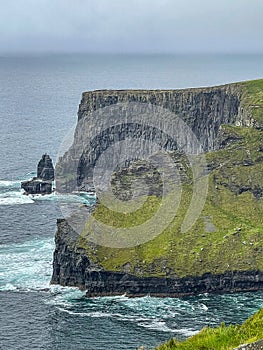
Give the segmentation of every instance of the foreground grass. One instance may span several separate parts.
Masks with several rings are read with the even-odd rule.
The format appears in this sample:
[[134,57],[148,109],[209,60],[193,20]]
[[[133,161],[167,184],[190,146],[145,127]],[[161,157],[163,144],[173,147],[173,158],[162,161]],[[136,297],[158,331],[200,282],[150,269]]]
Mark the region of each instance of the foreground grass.
[[261,339],[263,339],[263,309],[262,309],[254,315],[241,325],[234,325],[226,326],[223,324],[217,328],[205,328],[195,335],[182,342],[172,339],[165,344],[157,348],[156,350],[225,350],[229,350],[237,347],[242,344],[251,343]]

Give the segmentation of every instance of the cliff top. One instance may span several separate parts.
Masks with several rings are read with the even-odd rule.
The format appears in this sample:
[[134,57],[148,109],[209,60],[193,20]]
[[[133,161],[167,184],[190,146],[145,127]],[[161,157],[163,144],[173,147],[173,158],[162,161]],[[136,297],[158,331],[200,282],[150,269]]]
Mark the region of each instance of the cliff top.
[[203,92],[207,90],[209,91],[212,90],[216,90],[229,87],[238,87],[245,86],[252,83],[260,84],[261,83],[263,84],[263,79],[259,79],[251,80],[247,81],[235,82],[223,84],[212,86],[190,87],[177,89],[100,89],[84,91],[82,94],[84,98],[84,96],[90,94],[98,94],[102,93],[104,94],[127,93],[131,92],[132,93],[137,93],[148,94],[152,92],[156,92],[160,93],[165,92],[180,92],[178,93],[187,92]]
[[[227,98],[241,100],[240,105],[245,112],[253,116],[253,118],[261,123],[263,122],[262,114],[263,104],[263,79],[244,81],[209,87],[198,87],[182,89],[171,89],[135,90],[131,89],[111,90],[98,90],[83,92],[81,102],[79,106],[78,117],[78,121],[86,115],[99,109],[119,103],[135,102],[144,103],[148,103],[166,108],[174,112],[178,112],[178,105],[185,103],[192,108],[194,103],[197,104],[198,100],[204,100],[204,103],[211,104],[214,99],[223,101]],[[186,107],[186,112],[189,112]]]

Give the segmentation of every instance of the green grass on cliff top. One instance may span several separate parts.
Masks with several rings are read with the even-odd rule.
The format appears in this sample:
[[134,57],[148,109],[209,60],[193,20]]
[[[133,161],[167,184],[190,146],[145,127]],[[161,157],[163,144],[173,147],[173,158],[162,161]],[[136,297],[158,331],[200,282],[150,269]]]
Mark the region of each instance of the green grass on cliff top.
[[[235,140],[231,142],[223,149],[206,153],[207,162],[213,170],[209,176],[209,189],[205,205],[200,216],[191,229],[185,233],[181,233],[180,228],[192,197],[192,186],[188,183],[184,183],[180,206],[173,221],[164,231],[151,241],[131,248],[121,249],[99,246],[90,245],[88,237],[90,228],[88,222],[79,240],[78,246],[87,250],[89,257],[107,270],[119,272],[125,271],[138,276],[180,276],[201,275],[207,272],[216,274],[236,270],[263,270],[263,201],[262,196],[255,196],[263,189],[263,132],[260,128],[229,126],[223,126],[224,134]],[[98,205],[93,215],[98,221],[114,227],[130,227],[138,225],[151,217],[162,206],[160,198],[150,196],[140,210],[130,214],[122,214],[111,211],[102,205]],[[246,108],[251,105],[257,112],[263,105],[263,80],[243,83],[243,104]],[[190,172],[185,163],[184,164],[186,174]],[[257,117],[262,115],[258,112]]]
[[223,324],[217,328],[205,328],[197,334],[191,337],[184,341],[180,342],[174,339],[172,339],[162,346],[158,347],[158,350],[231,350],[239,346],[239,345],[251,343],[261,339],[263,339],[263,308],[241,325],[231,325],[227,327]]
[[263,79],[259,79],[261,80],[255,80],[249,81],[242,83],[243,89],[242,104],[245,108],[250,107],[251,109],[252,115],[255,120],[262,126],[263,124]]

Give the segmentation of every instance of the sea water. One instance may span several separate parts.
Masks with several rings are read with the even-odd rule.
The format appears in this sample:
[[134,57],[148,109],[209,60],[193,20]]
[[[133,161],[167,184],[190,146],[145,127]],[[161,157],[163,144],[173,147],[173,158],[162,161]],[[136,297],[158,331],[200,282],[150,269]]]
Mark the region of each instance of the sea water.
[[[49,153],[55,162],[62,141],[69,129],[75,126],[78,105],[83,91],[98,89],[157,89],[205,86],[250,79],[261,78],[263,56],[252,55],[234,56],[169,56],[153,55],[139,56],[46,55],[40,56],[0,57],[0,165],[0,349],[78,349],[95,350],[136,349],[143,344],[148,350],[171,337],[182,339],[195,333],[205,326],[215,326],[223,322],[241,322],[263,305],[263,292],[216,295],[202,295],[178,299],[145,297],[130,299],[125,296],[87,299],[78,289],[50,285],[56,218],[62,216],[60,208],[70,202],[83,203],[83,198],[75,196],[62,196],[55,193],[48,196],[25,196],[20,188],[20,182],[35,175],[36,165],[43,153]],[[91,205],[93,200],[85,199],[86,205]]]

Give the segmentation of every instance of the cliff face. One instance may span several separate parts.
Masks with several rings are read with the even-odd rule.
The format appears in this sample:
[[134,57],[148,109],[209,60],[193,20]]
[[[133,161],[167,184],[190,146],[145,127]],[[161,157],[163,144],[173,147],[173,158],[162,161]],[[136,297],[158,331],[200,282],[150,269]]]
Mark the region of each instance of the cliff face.
[[98,263],[94,263],[86,250],[80,247],[76,243],[76,233],[66,220],[58,220],[58,230],[56,236],[56,248],[54,254],[52,283],[64,286],[76,286],[83,290],[87,291],[87,296],[101,296],[114,295],[141,296],[150,295],[159,297],[172,296],[177,297],[202,293],[218,292],[249,291],[263,289],[263,271],[230,271],[223,274],[214,275],[210,273],[206,273],[201,276],[191,276],[182,278],[158,277],[146,277],[142,278],[126,272],[116,272],[104,270]]
[[[123,212],[115,211],[113,207],[107,208],[104,202],[98,204],[89,218],[81,214],[65,220],[59,220],[54,255],[52,283],[78,287],[87,290],[87,296],[116,294],[141,295],[149,294],[162,296],[169,295],[175,296],[206,292],[220,292],[263,289],[263,252],[262,239],[263,183],[262,174],[263,168],[262,143],[263,80],[209,88],[161,91],[97,91],[84,93],[79,107],[78,120],[73,144],[60,160],[56,168],[56,189],[62,192],[91,189],[95,166],[101,161],[100,185],[110,179],[115,195],[126,207]],[[167,150],[175,165],[173,169],[178,177],[167,177],[166,182],[181,182],[181,202],[178,210],[176,196],[171,199],[167,208],[161,197],[166,190],[160,182],[161,174],[167,164],[161,163],[161,172],[145,163],[138,161],[148,152]],[[119,229],[138,227],[142,236],[147,238],[152,229],[149,225],[143,226],[143,221],[150,222],[150,217],[163,208],[163,222],[166,213],[177,207],[174,219],[168,222],[162,232],[148,240],[121,248],[113,244]],[[191,188],[202,178],[206,179],[203,186],[206,197],[198,216],[189,229],[182,233],[181,228],[193,201],[200,204],[202,200],[202,184],[196,192]],[[147,198],[141,208],[135,208],[132,213],[125,204],[138,189]],[[205,154],[207,166],[195,175],[194,164],[188,154]],[[105,232],[109,244],[102,244],[104,238],[97,234],[97,222],[112,228],[108,238],[108,228]],[[123,155],[128,155],[129,161],[125,162]],[[112,148],[112,153],[106,153]]]
[[242,92],[242,88],[240,84],[228,84],[230,85],[208,88],[204,88],[177,90],[109,90],[87,92],[83,93],[81,102],[79,107],[78,118],[79,121],[88,115],[89,113],[108,106],[119,103],[132,103],[136,102],[141,103],[148,103],[168,109],[189,123],[193,130],[200,136],[212,129],[218,130],[219,125],[223,123],[230,123],[236,120],[243,124],[247,122],[246,116],[239,115],[239,109]]
[[[242,107],[241,103],[243,91],[242,84],[230,84],[224,86],[209,88],[178,90],[130,90],[116,91],[108,90],[85,92],[82,96],[78,114],[78,123],[75,133],[73,146],[60,160],[56,169],[57,190],[61,192],[69,192],[88,183],[95,165],[100,156],[111,146],[128,138],[139,139],[138,147],[142,153],[148,148],[147,141],[156,142],[166,149],[171,150],[180,149],[180,146],[169,137],[169,126],[176,128],[178,118],[188,126],[198,140],[199,145],[206,151],[215,149],[219,147],[217,138],[221,124],[251,125],[251,117],[249,109]],[[185,139],[185,130],[172,130],[177,139]],[[122,144],[122,152],[128,154],[130,150]],[[186,147],[191,144],[191,135],[185,141]],[[137,112],[138,117],[130,121],[131,115]],[[121,151],[116,149],[112,159]],[[110,168],[112,164],[106,164],[106,168]],[[153,117],[149,116],[152,112]]]

